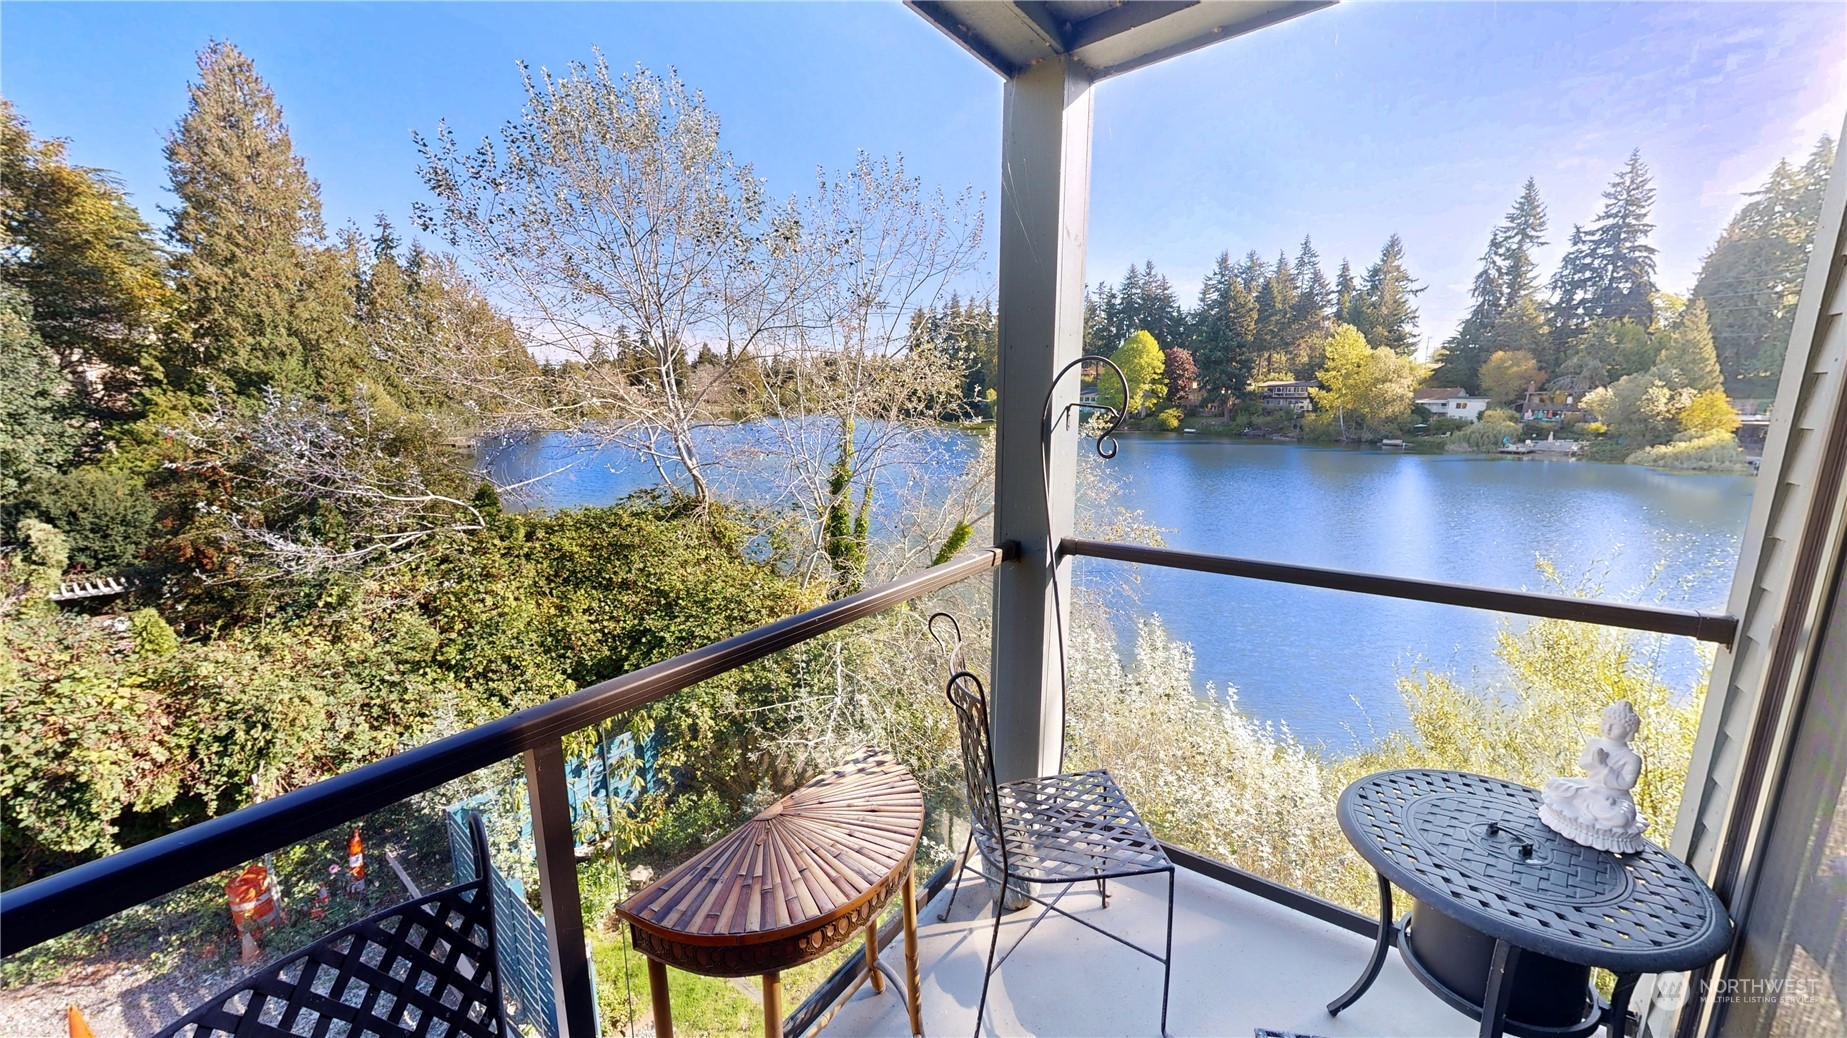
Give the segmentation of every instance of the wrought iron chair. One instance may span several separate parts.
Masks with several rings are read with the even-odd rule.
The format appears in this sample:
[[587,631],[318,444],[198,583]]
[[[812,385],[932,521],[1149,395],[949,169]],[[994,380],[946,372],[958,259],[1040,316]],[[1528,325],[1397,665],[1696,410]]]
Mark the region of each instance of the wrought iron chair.
[[[1010,892],[1106,936],[1164,965],[1160,1034],[1166,1034],[1171,968],[1175,867],[1106,769],[997,783],[995,776],[986,699],[980,679],[962,667],[961,634],[952,616],[938,612],[928,622],[934,635],[939,621],[947,621],[955,633],[949,649],[950,676],[945,691],[957,714],[966,790],[971,814],[970,844],[979,851],[985,877],[995,886],[993,931],[974,1030],[979,1038],[1004,908]],[[1169,876],[1165,954],[1158,955],[1058,907],[1060,896],[1047,900],[1033,893],[1033,885],[1068,885],[1096,881],[1103,908],[1109,905],[1107,880],[1158,874]],[[960,870],[942,917],[946,917],[960,888]],[[961,861],[964,869],[971,851],[965,846]]]
[[496,1038],[516,1034],[505,1013],[497,952],[487,839],[480,815],[471,813],[469,821],[475,861],[475,879],[393,907],[349,925],[229,987],[158,1033],[157,1038],[230,1036],[272,1038],[336,1035],[425,1038]]

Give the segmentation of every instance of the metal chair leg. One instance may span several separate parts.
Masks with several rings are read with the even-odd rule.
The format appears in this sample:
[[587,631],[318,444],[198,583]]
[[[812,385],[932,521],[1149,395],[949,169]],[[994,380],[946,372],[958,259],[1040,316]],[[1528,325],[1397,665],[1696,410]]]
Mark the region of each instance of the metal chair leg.
[[1097,882],[1101,901],[1101,907],[1106,908],[1108,907],[1110,896],[1107,889],[1107,880],[1103,878],[1099,878]]
[[996,893],[994,900],[994,920],[989,953],[978,1008],[977,1018],[974,1031],[974,1038],[980,1038],[982,1025],[985,1013],[985,1004],[988,994],[997,946],[1002,917],[1005,885],[1003,876],[1003,883],[1001,891]]
[[1160,1034],[1165,1038],[1167,1034],[1167,1023],[1170,992],[1174,905],[1176,881],[1176,871],[1169,870],[1169,890],[1165,957],[1163,961],[1164,973]]
[[955,878],[952,884],[952,893],[944,909],[939,912],[939,921],[947,921],[955,899],[959,891],[959,886],[972,849],[973,830],[971,825],[970,833],[965,841],[965,846],[955,872]]

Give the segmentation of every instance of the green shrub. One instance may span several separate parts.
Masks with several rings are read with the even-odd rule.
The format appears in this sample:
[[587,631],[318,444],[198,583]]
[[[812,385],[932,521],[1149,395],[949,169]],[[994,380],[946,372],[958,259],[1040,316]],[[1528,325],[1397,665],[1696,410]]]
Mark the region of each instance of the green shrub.
[[139,477],[88,466],[65,474],[53,474],[36,481],[21,503],[23,511],[62,530],[70,542],[70,563],[95,571],[109,571],[131,564],[139,558],[154,532],[155,505]]
[[177,651],[180,643],[172,627],[152,608],[141,608],[128,616],[129,632],[137,652],[153,655],[165,655]]
[[1154,423],[1157,429],[1168,432],[1177,431],[1185,416],[1184,411],[1179,408],[1168,408],[1160,411],[1154,417]]
[[1752,471],[1745,454],[1730,432],[1715,432],[1703,435],[1683,434],[1670,443],[1648,447],[1629,455],[1626,462],[1671,471],[1731,474],[1747,474]]
[[1522,431],[1521,426],[1510,418],[1510,413],[1502,410],[1490,410],[1477,422],[1468,427],[1451,433],[1446,437],[1448,449],[1454,451],[1495,451],[1506,441],[1519,438]]

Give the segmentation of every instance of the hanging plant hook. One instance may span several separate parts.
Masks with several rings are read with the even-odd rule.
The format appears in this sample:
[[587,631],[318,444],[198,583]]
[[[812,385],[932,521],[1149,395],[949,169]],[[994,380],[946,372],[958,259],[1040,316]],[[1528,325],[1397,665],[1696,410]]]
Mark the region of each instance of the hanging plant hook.
[[[1108,358],[1098,355],[1084,355],[1066,364],[1053,379],[1042,408],[1042,421],[1041,436],[1049,470],[1051,436],[1055,421],[1064,419],[1072,412],[1098,412],[1107,419],[1107,426],[1098,434],[1094,448],[1100,458],[1109,459],[1115,457],[1117,446],[1114,435],[1124,419],[1128,396],[1126,378],[1118,365]],[[1053,415],[1053,402],[1059,385],[1063,378],[1074,369],[1080,369],[1088,362],[1095,362],[1107,367],[1115,376],[1122,388],[1123,407],[1119,408],[1095,402],[1087,402],[1079,399],[1066,405]]]

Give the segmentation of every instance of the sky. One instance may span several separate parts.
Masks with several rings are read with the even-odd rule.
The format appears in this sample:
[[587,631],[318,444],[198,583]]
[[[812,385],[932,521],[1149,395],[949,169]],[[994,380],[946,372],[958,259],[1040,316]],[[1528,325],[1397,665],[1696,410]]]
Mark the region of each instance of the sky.
[[[1219,251],[1293,254],[1308,233],[1332,275],[1342,256],[1362,270],[1391,232],[1403,235],[1430,346],[1445,338],[1468,309],[1467,290],[1491,229],[1533,175],[1551,214],[1550,246],[1538,255],[1544,272],[1556,264],[1572,224],[1592,220],[1610,176],[1636,147],[1656,175],[1660,286],[1684,293],[1717,233],[1781,156],[1800,162],[1823,132],[1839,136],[1847,109],[1847,3],[1347,3],[1102,83],[1096,89],[1088,281],[1119,280],[1128,264],[1152,261],[1190,301]],[[989,271],[996,246],[1002,84],[998,77],[898,3],[100,3],[0,2],[0,89],[41,136],[67,138],[73,161],[114,171],[155,227],[169,204],[161,141],[183,113],[196,51],[214,37],[236,42],[270,83],[321,193],[329,227],[385,213],[403,229],[422,190],[412,135],[447,121],[464,141],[493,133],[521,107],[520,62],[556,68],[603,53],[614,67],[676,68],[723,119],[723,142],[781,197],[810,190],[817,168],[842,169],[860,152],[903,155],[910,170],[951,195],[968,185],[986,197]]]

